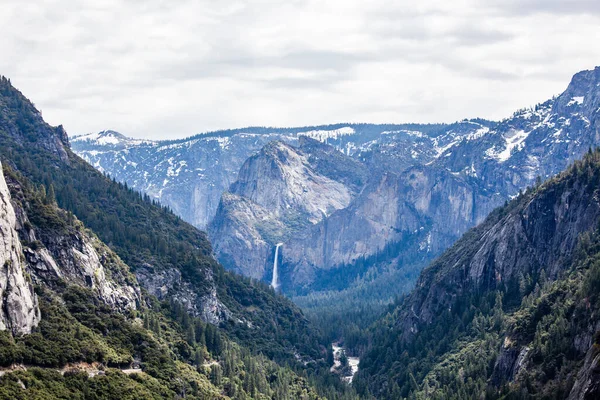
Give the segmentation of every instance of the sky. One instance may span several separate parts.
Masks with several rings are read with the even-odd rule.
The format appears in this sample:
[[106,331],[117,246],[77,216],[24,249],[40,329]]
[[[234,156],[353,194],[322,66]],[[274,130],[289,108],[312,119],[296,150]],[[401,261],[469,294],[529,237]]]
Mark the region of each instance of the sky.
[[301,126],[342,122],[401,123],[410,122],[448,122],[475,117],[503,119],[517,110],[543,101],[563,91],[574,73],[600,65],[600,0],[469,0],[437,1],[338,0],[236,1],[200,0],[45,0],[0,0],[0,74],[5,75],[41,110],[45,120],[54,125],[62,124],[70,135],[113,129],[129,136],[157,139],[185,137],[206,131],[249,126]]

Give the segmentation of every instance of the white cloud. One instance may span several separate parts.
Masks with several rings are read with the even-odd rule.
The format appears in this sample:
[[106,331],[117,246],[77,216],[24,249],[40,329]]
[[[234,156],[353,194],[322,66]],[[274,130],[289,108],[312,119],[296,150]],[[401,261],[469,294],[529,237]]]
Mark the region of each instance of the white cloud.
[[208,130],[253,125],[288,126],[348,121],[363,122],[439,122],[478,116],[496,119],[510,115],[517,108],[534,104],[562,91],[573,73],[600,64],[600,5],[596,0],[498,0],[420,1],[418,6],[409,1],[301,0],[282,2],[260,1],[219,2],[213,1],[73,1],[59,0],[33,1],[3,0],[0,16],[0,71],[37,104],[50,124],[64,124],[70,134],[113,128],[131,136],[156,138],[181,137]]

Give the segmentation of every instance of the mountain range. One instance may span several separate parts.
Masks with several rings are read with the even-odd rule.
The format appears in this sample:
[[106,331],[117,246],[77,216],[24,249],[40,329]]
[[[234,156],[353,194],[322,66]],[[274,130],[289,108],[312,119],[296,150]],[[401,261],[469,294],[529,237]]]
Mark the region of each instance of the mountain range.
[[[540,179],[551,177],[599,143],[598,126],[600,68],[576,74],[561,95],[530,108],[520,110],[502,121],[466,120],[452,124],[420,124],[390,125],[348,124],[287,129],[253,128],[208,133],[177,141],[153,142],[129,139],[112,131],[74,137],[73,150],[97,168],[162,202],[191,223],[207,228],[217,257],[226,267],[257,279],[271,281],[276,243],[281,243],[280,277],[282,291],[297,295],[355,287],[368,282],[381,297],[389,299],[397,289],[388,287],[390,281],[414,281],[420,269],[451,245],[469,228],[481,222],[494,209]],[[193,192],[203,192],[202,199]]]

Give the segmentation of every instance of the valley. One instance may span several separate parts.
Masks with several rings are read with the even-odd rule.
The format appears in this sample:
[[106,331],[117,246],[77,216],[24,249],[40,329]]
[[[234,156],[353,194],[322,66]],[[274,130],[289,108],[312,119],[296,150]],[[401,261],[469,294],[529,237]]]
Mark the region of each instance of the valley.
[[0,400],[600,400],[600,2],[588,0],[548,1],[272,1],[40,1],[2,0],[0,18]]
[[[135,398],[174,398],[183,394],[188,398],[211,399],[241,396],[281,398],[357,398],[352,389],[332,377],[325,359],[328,343],[295,305],[262,283],[228,272],[213,258],[207,236],[149,198],[99,173],[71,151],[64,128],[47,125],[31,102],[12,86],[8,78],[0,77],[0,153],[2,172],[0,179],[1,280],[0,366],[27,365],[4,373],[0,380],[0,398],[83,398],[91,393],[100,398],[126,398],[135,392]],[[69,365],[101,365],[106,373],[91,376],[84,370],[61,373]]]
[[[465,120],[453,124],[421,125],[417,124],[395,125],[344,124],[301,128],[249,128],[203,134],[168,145],[179,149],[174,159],[167,159],[170,166],[177,158],[180,168],[171,173],[170,188],[178,192],[189,183],[204,184],[194,178],[179,180],[178,175],[195,164],[187,162],[193,153],[210,151],[205,143],[216,141],[222,145],[218,152],[225,165],[215,165],[209,176],[203,169],[202,179],[220,176],[226,168],[229,184],[221,187],[221,200],[205,220],[217,259],[227,268],[258,280],[269,282],[271,287],[291,297],[333,344],[333,369],[351,383],[358,369],[358,357],[342,356],[347,351],[367,357],[354,387],[363,395],[379,389],[364,377],[374,372],[369,369],[373,329],[405,302],[424,268],[439,257],[472,227],[482,223],[493,210],[563,170],[599,144],[596,122],[600,108],[600,68],[576,74],[562,95],[519,111],[501,121]],[[138,153],[149,154],[153,164],[159,166],[160,154],[167,145],[160,142],[136,142],[110,130],[94,135],[78,136],[73,141],[75,151],[99,169],[141,190],[151,187],[147,180],[132,177],[153,174],[133,161]],[[397,398],[396,388],[387,387],[381,394],[385,398]],[[158,200],[170,206],[170,199],[148,190]],[[401,397],[407,397],[412,391],[398,384]],[[122,160],[130,171],[123,175],[117,158]],[[344,351],[335,343],[341,337],[347,346]]]
[[[468,120],[446,125],[351,125],[282,129],[258,128],[212,133],[171,143],[129,139],[112,131],[73,138],[74,154],[64,128],[47,125],[32,104],[3,77],[0,83],[0,133],[3,173],[0,182],[3,274],[2,285],[0,397],[28,393],[60,397],[92,391],[108,399],[133,389],[146,398],[215,398],[338,399],[463,398],[466,392],[492,399],[529,398],[556,393],[562,398],[576,399],[599,395],[597,378],[598,250],[600,160],[598,128],[600,68],[576,74],[562,95],[500,121]],[[175,214],[177,206],[160,197],[171,178],[178,185],[203,184],[229,173],[229,183],[210,194],[221,198],[214,209],[206,199],[196,204],[206,211],[191,223],[206,224],[207,234]],[[138,180],[120,182],[108,168],[117,156],[132,176],[150,176],[134,158],[167,166],[163,186]],[[216,149],[227,168],[214,163],[209,181],[198,183],[208,175],[187,156],[203,152],[208,160]],[[193,167],[194,173],[179,181],[179,176]]]

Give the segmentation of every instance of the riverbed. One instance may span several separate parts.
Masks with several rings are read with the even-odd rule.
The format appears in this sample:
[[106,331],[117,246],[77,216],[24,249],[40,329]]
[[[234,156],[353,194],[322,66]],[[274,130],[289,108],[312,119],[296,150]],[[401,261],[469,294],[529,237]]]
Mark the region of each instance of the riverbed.
[[[351,369],[351,375],[347,376],[342,376],[341,379],[350,384],[352,381],[354,376],[358,371],[359,361],[360,361],[359,357],[355,357],[347,356],[348,362]],[[332,368],[331,367],[332,372],[341,366],[341,362],[340,360],[345,349],[337,343],[332,343],[333,352],[334,360],[334,364]]]

